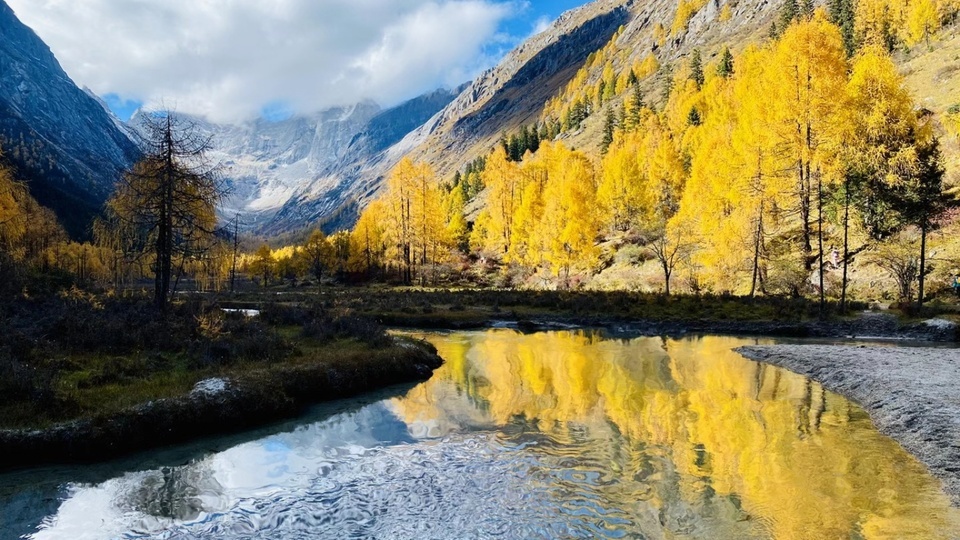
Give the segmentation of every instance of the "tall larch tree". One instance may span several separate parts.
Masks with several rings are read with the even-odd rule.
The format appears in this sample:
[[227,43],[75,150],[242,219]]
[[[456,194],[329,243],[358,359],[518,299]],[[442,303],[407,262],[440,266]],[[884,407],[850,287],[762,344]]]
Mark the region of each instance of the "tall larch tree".
[[482,175],[483,181],[488,188],[488,198],[487,207],[485,211],[488,215],[486,222],[487,229],[484,247],[492,252],[501,256],[509,252],[513,223],[516,212],[520,205],[523,191],[522,178],[519,168],[516,164],[511,162],[505,152],[498,148],[489,157]]
[[120,180],[107,204],[107,213],[111,222],[117,224],[122,232],[139,239],[125,244],[138,247],[152,253],[155,281],[155,304],[164,312],[168,305],[175,262],[183,263],[207,249],[216,231],[216,209],[226,188],[217,167],[207,160],[212,139],[201,135],[190,121],[171,113],[146,115],[143,126],[144,137],[141,144],[144,155]]
[[387,250],[387,226],[390,222],[387,213],[387,206],[383,199],[378,199],[371,202],[360,215],[350,237],[351,247],[350,251],[351,257],[350,268],[354,271],[359,271],[370,277],[383,266]]
[[546,261],[564,286],[568,284],[571,271],[575,268],[592,269],[597,257],[596,241],[599,229],[598,209],[595,203],[596,195],[595,174],[590,160],[580,153],[557,144],[558,159],[552,164],[544,193],[544,214],[541,230],[551,238],[545,243],[546,249]]
[[845,129],[844,139],[847,143],[842,153],[842,190],[843,274],[841,289],[841,302],[845,307],[849,270],[849,262],[854,253],[858,253],[867,246],[850,246],[850,232],[853,221],[857,221],[871,239],[877,240],[889,236],[897,227],[897,220],[887,191],[900,180],[893,172],[892,165],[899,160],[898,156],[909,150],[919,128],[912,99],[899,72],[884,48],[875,45],[867,47],[854,59],[847,89],[847,117],[841,124]]
[[[848,66],[841,36],[837,28],[827,20],[825,12],[821,9],[809,20],[800,21],[787,29],[777,44],[771,82],[776,95],[774,109],[779,125],[778,139],[782,145],[782,150],[794,163],[798,210],[802,227],[801,240],[805,268],[809,271],[816,265],[822,306],[824,299],[823,274],[823,191],[826,169],[830,167],[842,144],[839,119],[844,108]],[[816,234],[817,244],[815,253],[813,242]]]

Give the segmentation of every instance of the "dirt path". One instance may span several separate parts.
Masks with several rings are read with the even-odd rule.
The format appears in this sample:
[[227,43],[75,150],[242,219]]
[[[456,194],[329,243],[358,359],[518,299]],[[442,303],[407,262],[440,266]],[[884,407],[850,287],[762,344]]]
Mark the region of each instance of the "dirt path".
[[943,481],[945,489],[956,506],[960,506],[960,349],[888,347],[798,345],[747,346],[737,350],[745,357],[783,367],[816,380],[830,390],[842,394],[865,408],[880,431],[898,441],[929,468],[932,473]]

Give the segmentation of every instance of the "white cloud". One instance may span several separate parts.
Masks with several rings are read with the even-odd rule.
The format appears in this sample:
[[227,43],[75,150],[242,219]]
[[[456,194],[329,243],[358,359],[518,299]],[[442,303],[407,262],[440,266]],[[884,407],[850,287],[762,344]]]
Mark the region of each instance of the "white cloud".
[[20,18],[48,43],[72,79],[101,95],[109,93],[150,103],[162,100],[183,112],[204,114],[217,121],[235,120],[255,115],[265,106],[281,102],[300,113],[368,98],[389,105],[442,85],[453,85],[468,80],[492,61],[482,50],[497,38],[497,28],[518,6],[506,0],[6,0]]
[[535,22],[533,28],[532,35],[537,35],[545,31],[550,28],[554,21],[546,16],[540,16]]

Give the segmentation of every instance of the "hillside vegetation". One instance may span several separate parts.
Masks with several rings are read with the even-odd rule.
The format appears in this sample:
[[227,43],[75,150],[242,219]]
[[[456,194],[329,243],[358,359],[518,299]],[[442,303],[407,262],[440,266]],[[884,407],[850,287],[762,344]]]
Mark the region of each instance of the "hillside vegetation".
[[[499,265],[504,285],[546,287],[587,286],[717,292],[844,296],[849,282],[859,295],[907,299],[915,295],[920,276],[936,275],[938,284],[946,283],[954,265],[951,236],[933,233],[951,230],[956,106],[933,112],[913,93],[936,52],[942,60],[939,76],[952,74],[942,52],[953,46],[953,2],[836,2],[824,7],[786,2],[775,14],[747,14],[735,4],[682,4],[672,25],[642,23],[646,31],[630,34],[637,21],[617,32],[608,45],[590,55],[583,68],[559,94],[546,102],[538,121],[508,133],[482,166],[442,182],[428,165],[407,160],[395,169],[381,198],[366,209],[351,237],[354,271],[392,273],[404,281],[427,280],[459,250],[482,263]],[[737,18],[757,16],[752,41],[738,48],[694,49],[686,57],[670,62],[673,53],[659,49],[712,16],[712,25],[737,24]],[[484,188],[475,204],[470,201],[476,175]],[[950,96],[939,95],[932,104],[943,108]],[[921,255],[934,254],[933,265]],[[635,45],[652,39],[650,48]]]

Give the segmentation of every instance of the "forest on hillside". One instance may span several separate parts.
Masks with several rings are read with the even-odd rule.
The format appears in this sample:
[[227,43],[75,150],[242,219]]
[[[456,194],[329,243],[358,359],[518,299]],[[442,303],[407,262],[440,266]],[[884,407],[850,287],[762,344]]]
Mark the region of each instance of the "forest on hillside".
[[[303,232],[295,242],[240,243],[235,222],[213,222],[210,193],[188,235],[177,231],[163,263],[158,265],[155,232],[117,218],[138,206],[119,190],[92,231],[92,242],[71,242],[50,211],[40,207],[7,168],[0,175],[0,275],[9,292],[56,282],[120,290],[141,287],[163,266],[168,289],[227,290],[243,285],[318,284],[326,280],[450,286],[620,290],[693,294],[786,295],[845,301],[847,297],[909,301],[947,286],[960,265],[949,164],[940,147],[956,144],[957,126],[952,115],[938,117],[918,105],[893,59],[898,49],[913,46],[933,47],[941,28],[952,25],[958,8],[952,1],[834,0],[815,10],[810,2],[787,2],[766,39],[738,50],[695,51],[679,62],[662,65],[654,53],[626,54],[618,35],[593,55],[559,94],[545,104],[539,122],[504,133],[500,143],[449,178],[440,178],[429,164],[404,159],[390,174],[380,196],[364,209],[353,229],[326,235],[319,229]],[[589,122],[603,124],[597,152],[574,149],[568,141]],[[683,1],[673,24],[652,29],[661,41],[679,32],[703,3]]]
[[[945,130],[910,95],[891,57],[890,43],[915,42],[919,34],[859,16],[855,42],[841,2],[834,12],[787,5],[782,28],[766,43],[750,46],[735,55],[726,49],[708,66],[696,50],[685,64],[674,67],[659,96],[644,96],[638,83],[654,73],[642,64],[617,72],[605,58],[614,54],[613,49],[598,52],[587,63],[605,66],[595,87],[587,82],[584,69],[559,98],[548,103],[541,123],[507,137],[481,164],[445,183],[435,178],[428,165],[404,162],[392,173],[385,194],[365,210],[352,234],[355,264],[360,271],[387,270],[407,282],[445,262],[457,251],[501,264],[514,286],[588,287],[620,258],[657,267],[661,275],[648,277],[647,287],[671,291],[845,296],[853,260],[861,271],[870,263],[886,272],[902,300],[916,296],[920,277],[930,275],[927,244],[935,230],[950,223],[952,204],[939,145]],[[601,157],[568,148],[561,134],[575,129],[590,114],[602,114],[605,125]],[[483,185],[479,213],[469,199]],[[940,248],[936,267],[953,265]],[[889,34],[895,27],[908,31],[902,36]]]

